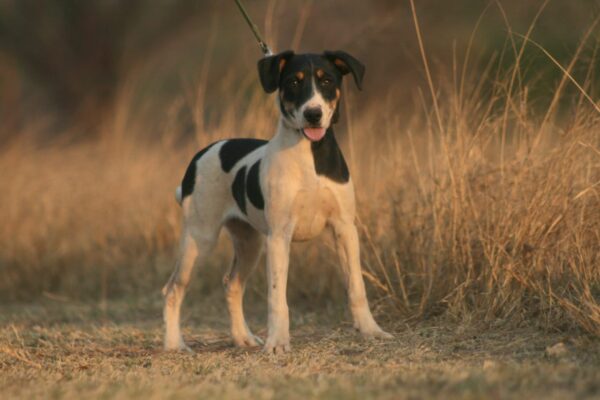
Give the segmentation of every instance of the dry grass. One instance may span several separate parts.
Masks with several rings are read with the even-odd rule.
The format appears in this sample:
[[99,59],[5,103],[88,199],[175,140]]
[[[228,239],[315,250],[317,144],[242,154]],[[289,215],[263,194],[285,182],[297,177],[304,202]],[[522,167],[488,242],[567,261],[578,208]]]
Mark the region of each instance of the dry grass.
[[[228,335],[223,299],[211,299],[195,306],[192,312],[187,312],[185,333],[197,354],[161,353],[160,299],[159,295],[130,303],[109,303],[107,309],[59,302],[27,307],[2,307],[0,314],[0,396],[4,398],[181,398],[185,397],[220,398],[438,398],[442,399],[509,398],[592,398],[600,394],[597,344],[584,337],[557,335],[539,335],[539,331],[528,329],[491,331],[486,333],[464,324],[457,326],[446,321],[433,321],[410,326],[396,322],[384,326],[396,334],[394,341],[366,342],[350,329],[350,323],[340,320],[340,306],[325,313],[298,312],[292,307],[292,353],[277,357],[268,356],[259,351],[240,350],[233,347]],[[257,332],[264,336],[264,317]],[[254,317],[249,323],[256,325]]]

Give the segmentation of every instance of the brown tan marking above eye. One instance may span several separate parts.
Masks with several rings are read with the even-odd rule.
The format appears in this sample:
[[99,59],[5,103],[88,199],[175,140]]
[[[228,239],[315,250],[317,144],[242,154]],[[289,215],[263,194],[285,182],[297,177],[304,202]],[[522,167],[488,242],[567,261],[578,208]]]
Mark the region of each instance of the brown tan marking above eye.
[[303,80],[304,78],[304,72],[300,71],[295,74],[295,75],[298,80]]
[[286,59],[281,59],[279,62],[279,71],[281,72],[285,66],[285,65],[287,61]]
[[335,59],[334,62],[335,65],[341,68],[347,68],[347,66],[345,62],[340,59]]
[[324,75],[324,71],[321,69],[317,69],[316,71],[316,75],[318,78],[322,78]]

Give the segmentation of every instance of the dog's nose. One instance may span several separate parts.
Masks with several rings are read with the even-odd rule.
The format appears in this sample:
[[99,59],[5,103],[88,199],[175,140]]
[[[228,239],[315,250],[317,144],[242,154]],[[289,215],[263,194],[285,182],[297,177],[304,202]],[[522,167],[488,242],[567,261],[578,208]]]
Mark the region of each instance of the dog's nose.
[[307,108],[304,112],[303,114],[306,121],[311,124],[316,124],[320,123],[322,115],[322,111],[320,107],[315,107],[317,108]]

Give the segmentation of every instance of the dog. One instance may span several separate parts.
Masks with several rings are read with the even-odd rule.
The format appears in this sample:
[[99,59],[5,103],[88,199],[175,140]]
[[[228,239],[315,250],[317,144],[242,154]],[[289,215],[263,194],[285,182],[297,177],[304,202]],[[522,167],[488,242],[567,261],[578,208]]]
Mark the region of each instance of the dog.
[[163,291],[165,297],[164,316],[166,328],[164,345],[166,350],[188,350],[180,332],[180,308],[195,265],[204,263],[215,243],[221,228],[225,227],[232,240],[235,253],[233,263],[223,279],[230,318],[233,341],[238,347],[258,346],[263,343],[247,326],[243,312],[243,297],[246,280],[258,262],[264,247],[266,251],[268,286],[268,336],[264,345],[265,352],[278,354],[290,350],[289,315],[286,294],[290,245],[292,241],[305,241],[316,237],[327,227],[332,229],[336,244],[355,328],[366,338],[392,338],[375,322],[369,307],[361,271],[358,234],[355,225],[355,194],[348,168],[334,135],[332,126],[339,118],[342,77],[350,73],[360,91],[366,67],[355,58],[344,51],[326,51],[322,54],[296,54],[290,50],[261,59],[258,63],[259,80],[266,93],[278,92],[279,120],[275,135],[268,141],[253,139],[234,139],[218,141],[204,148],[193,157],[176,192],[176,196],[183,209],[183,223],[179,257],[174,270]]

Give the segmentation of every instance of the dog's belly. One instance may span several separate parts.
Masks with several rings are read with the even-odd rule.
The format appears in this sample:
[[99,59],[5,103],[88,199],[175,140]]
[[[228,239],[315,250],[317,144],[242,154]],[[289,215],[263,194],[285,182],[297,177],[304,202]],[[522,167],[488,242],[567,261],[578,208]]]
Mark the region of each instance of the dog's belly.
[[293,214],[295,222],[295,227],[292,238],[295,241],[304,241],[309,240],[317,236],[321,233],[330,217],[338,209],[334,196],[328,188],[321,188],[314,190],[301,190],[297,195],[294,201],[293,208]]

